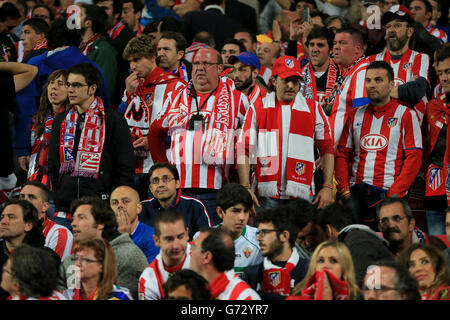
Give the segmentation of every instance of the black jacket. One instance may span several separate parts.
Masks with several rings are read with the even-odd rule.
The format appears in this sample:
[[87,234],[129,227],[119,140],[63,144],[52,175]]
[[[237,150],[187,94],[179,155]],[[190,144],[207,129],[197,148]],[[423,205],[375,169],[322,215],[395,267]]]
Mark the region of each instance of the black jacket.
[[[48,160],[49,173],[51,180],[53,193],[55,204],[55,210],[69,212],[71,201],[80,197],[88,195],[97,196],[105,200],[109,199],[109,195],[115,187],[122,185],[134,186],[135,160],[133,147],[130,132],[126,121],[123,115],[114,110],[105,108],[105,139],[103,151],[101,157],[99,177],[96,179],[81,177],[72,177],[67,173],[59,175],[60,163],[59,149],[60,143],[60,127],[66,116],[68,111],[58,115],[54,120],[50,142]],[[74,150],[79,143],[76,140]]]

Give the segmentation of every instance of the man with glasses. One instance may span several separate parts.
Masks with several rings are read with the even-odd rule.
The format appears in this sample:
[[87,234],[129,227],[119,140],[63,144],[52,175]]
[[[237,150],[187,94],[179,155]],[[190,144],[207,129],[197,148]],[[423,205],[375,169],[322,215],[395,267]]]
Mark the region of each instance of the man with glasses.
[[217,206],[216,193],[225,183],[233,171],[235,163],[234,158],[234,142],[236,134],[243,124],[244,116],[250,105],[247,96],[243,93],[235,89],[233,81],[225,77],[219,77],[223,69],[221,55],[213,48],[202,48],[197,51],[193,59],[192,82],[181,91],[173,92],[166,100],[158,120],[154,121],[148,135],[151,154],[154,162],[167,162],[166,149],[166,136],[170,136],[170,147],[167,153],[171,163],[176,166],[180,174],[180,187],[183,193],[202,200],[211,216],[213,225],[218,224],[220,220],[215,211]]
[[398,262],[390,260],[381,260],[368,267],[364,282],[364,285],[361,290],[364,300],[421,300],[417,282],[410,274],[407,268]]
[[175,210],[183,214],[189,234],[189,239],[192,240],[194,234],[202,227],[210,227],[212,224],[210,216],[201,200],[183,195],[179,188],[180,184],[180,178],[176,167],[166,162],[167,163],[157,163],[152,166],[148,173],[150,184],[150,190],[153,195],[151,199],[142,201],[142,210],[139,216],[139,221],[144,223],[149,226],[153,226],[154,219],[164,211],[169,210]]
[[438,249],[443,250],[447,248],[444,242],[438,238],[427,234],[418,228],[415,224],[415,219],[407,200],[396,197],[384,199],[380,204],[377,210],[377,215],[380,229],[383,234],[383,237],[389,241],[389,247],[392,253],[395,255],[408,248],[415,243],[421,243],[430,244],[436,246]]
[[282,300],[289,295],[293,287],[303,279],[307,272],[309,261],[301,258],[295,244],[299,230],[295,223],[294,218],[290,211],[281,206],[275,209],[266,209],[262,210],[256,215],[255,222],[258,228],[257,235],[261,252],[264,257],[264,261],[260,264],[246,268],[242,277],[251,287],[257,291],[263,300]]
[[72,107],[67,111],[58,115],[55,119],[50,142],[48,159],[49,175],[51,180],[55,203],[55,211],[70,212],[70,202],[85,195],[96,196],[107,201],[112,190],[115,186],[124,185],[133,186],[134,172],[134,154],[130,134],[124,117],[117,111],[104,107],[102,99],[98,97],[102,84],[102,79],[100,71],[89,63],[74,65],[69,70],[66,85],[70,103]]
[[394,73],[392,68],[386,61],[374,61],[367,68],[365,75],[365,89],[370,100],[369,104],[356,109],[350,114],[345,124],[341,138],[337,147],[335,176],[338,184],[338,192],[340,196],[352,209],[355,223],[368,225],[376,231],[378,226],[375,212],[377,204],[385,198],[394,196],[405,197],[407,192],[419,171],[422,157],[422,136],[418,118],[414,110],[402,105],[390,97],[391,91],[394,86]]

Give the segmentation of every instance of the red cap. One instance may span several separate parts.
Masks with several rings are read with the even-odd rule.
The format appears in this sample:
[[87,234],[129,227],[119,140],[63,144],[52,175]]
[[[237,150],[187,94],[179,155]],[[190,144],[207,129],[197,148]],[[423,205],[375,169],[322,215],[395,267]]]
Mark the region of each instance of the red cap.
[[275,61],[275,62],[272,69],[272,75],[275,76],[279,76],[284,79],[289,78],[287,77],[297,76],[302,77],[300,64],[298,60],[298,59],[295,58],[291,56],[283,56],[279,58]]

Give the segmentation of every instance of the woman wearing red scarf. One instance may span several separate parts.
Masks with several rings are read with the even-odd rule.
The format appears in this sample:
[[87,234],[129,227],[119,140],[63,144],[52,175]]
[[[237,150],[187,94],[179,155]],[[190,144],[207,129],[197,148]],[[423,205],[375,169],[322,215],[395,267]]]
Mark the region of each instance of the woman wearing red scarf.
[[408,267],[410,273],[417,281],[419,285],[419,291],[422,297],[422,300],[450,300],[450,274],[448,268],[447,261],[444,255],[438,249],[433,246],[420,243],[415,243],[402,253],[399,257],[399,261]]
[[40,105],[36,114],[33,118],[34,122],[32,127],[31,144],[32,144],[31,155],[28,173],[28,180],[36,180],[50,187],[50,181],[48,178],[48,149],[53,121],[56,115],[70,108],[67,91],[65,86],[68,74],[66,70],[59,69],[53,72],[49,77],[40,99]]
[[311,258],[307,274],[302,282],[296,285],[293,290],[291,296],[286,300],[356,300],[358,297],[359,289],[356,284],[354,267],[350,252],[346,246],[340,242],[324,241],[315,250]]

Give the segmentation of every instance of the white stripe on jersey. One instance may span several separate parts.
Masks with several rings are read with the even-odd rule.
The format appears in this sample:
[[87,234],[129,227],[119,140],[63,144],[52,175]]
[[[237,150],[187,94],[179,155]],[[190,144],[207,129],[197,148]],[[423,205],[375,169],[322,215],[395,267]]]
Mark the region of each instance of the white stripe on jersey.
[[[229,282],[227,286],[223,292],[218,295],[217,300],[229,300],[232,296],[236,297],[232,300],[262,300],[258,293],[254,290],[246,283],[234,274],[232,270],[225,273],[226,277],[228,278]],[[240,292],[236,292],[235,290],[241,290]],[[242,288],[237,289],[238,285]]]

